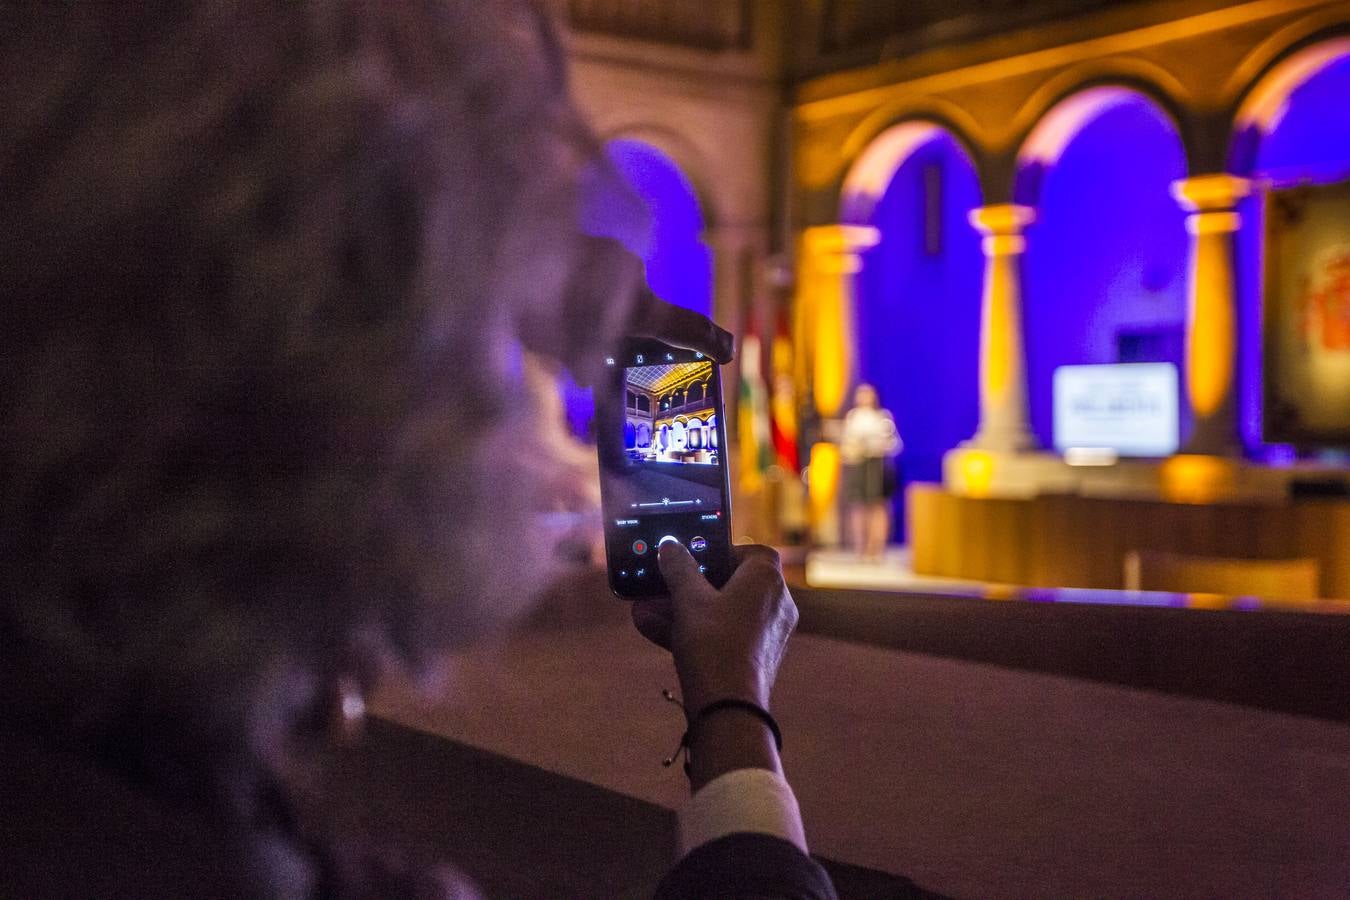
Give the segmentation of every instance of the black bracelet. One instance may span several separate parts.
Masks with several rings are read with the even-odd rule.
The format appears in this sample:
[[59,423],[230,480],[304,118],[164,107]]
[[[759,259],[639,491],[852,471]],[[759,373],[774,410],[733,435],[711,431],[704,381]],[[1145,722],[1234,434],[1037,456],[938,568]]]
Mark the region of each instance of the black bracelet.
[[[727,709],[737,709],[750,713],[760,720],[769,730],[773,737],[777,751],[781,753],[783,745],[782,734],[778,724],[774,718],[767,710],[752,702],[736,698],[727,697],[711,702],[700,709],[691,717],[685,709],[686,714],[687,727],[674,754],[663,760],[663,766],[670,766],[682,753],[684,757],[683,768],[687,776],[691,772],[690,749],[695,737],[695,732],[700,723],[708,716]],[[663,698],[683,708],[683,704],[668,690],[662,690]]]
[[691,718],[688,732],[691,744],[693,739],[692,735],[698,725],[708,716],[723,710],[732,709],[739,709],[752,714],[761,720],[773,735],[777,751],[781,752],[783,744],[781,731],[774,717],[765,709],[751,702],[735,698],[724,698],[708,704],[701,709]]

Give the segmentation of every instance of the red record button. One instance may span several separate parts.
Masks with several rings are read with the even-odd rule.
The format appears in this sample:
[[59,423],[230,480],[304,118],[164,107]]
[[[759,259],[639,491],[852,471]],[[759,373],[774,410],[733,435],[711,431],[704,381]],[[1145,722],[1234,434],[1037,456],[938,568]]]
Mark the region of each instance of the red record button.
[[632,550],[635,555],[645,555],[650,547],[644,539],[638,539],[633,542],[632,546]]

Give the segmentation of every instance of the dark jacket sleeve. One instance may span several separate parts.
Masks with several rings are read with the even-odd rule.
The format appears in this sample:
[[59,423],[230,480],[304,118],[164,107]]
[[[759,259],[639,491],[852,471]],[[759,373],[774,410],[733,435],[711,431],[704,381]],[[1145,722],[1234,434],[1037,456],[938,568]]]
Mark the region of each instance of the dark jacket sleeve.
[[656,890],[656,900],[692,900],[696,898],[786,900],[838,900],[829,877],[821,866],[788,841],[764,834],[736,833],[705,844],[692,850],[668,873]]

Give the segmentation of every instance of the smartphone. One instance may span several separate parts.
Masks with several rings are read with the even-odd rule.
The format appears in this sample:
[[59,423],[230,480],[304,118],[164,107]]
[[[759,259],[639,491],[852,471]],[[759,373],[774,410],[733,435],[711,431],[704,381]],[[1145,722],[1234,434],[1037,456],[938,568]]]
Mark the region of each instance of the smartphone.
[[615,356],[605,358],[606,378],[596,389],[596,421],[607,566],[611,589],[620,597],[631,599],[668,593],[657,562],[658,547],[670,540],[685,545],[710,583],[721,588],[733,571],[726,433],[720,367],[702,352],[671,347],[655,340],[627,340]]

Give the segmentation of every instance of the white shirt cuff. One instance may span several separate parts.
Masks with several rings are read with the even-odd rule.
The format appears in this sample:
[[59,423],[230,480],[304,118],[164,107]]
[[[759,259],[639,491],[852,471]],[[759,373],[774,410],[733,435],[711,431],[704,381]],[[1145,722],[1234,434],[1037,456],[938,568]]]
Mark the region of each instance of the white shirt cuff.
[[808,852],[798,804],[792,789],[781,775],[763,768],[747,768],[726,773],[711,781],[689,798],[678,813],[679,853],[681,858],[697,847],[734,833],[750,832],[771,835],[791,842],[804,853]]

